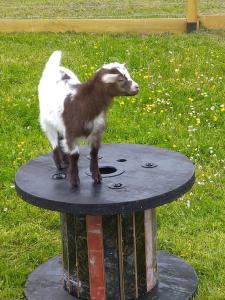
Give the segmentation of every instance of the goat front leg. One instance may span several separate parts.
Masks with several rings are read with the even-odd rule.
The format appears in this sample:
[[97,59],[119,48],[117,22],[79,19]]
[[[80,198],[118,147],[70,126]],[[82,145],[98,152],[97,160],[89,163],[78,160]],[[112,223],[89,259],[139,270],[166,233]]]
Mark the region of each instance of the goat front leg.
[[92,175],[94,182],[98,184],[101,183],[102,179],[101,172],[100,174],[98,163],[98,154],[100,146],[100,141],[98,141],[98,142],[91,145],[90,158],[90,171]]
[[73,154],[69,154],[69,164],[68,175],[70,184],[74,187],[78,187],[80,183],[78,167],[79,152]]

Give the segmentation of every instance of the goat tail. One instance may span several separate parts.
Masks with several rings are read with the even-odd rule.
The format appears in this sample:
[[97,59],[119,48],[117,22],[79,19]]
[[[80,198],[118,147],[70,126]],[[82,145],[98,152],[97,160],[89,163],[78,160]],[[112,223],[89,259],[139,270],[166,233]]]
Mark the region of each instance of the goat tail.
[[50,69],[48,68],[53,69],[59,67],[61,62],[62,52],[59,50],[55,51],[54,51],[49,58],[49,60],[48,60],[46,65],[46,69]]
[[60,73],[58,72],[61,61],[62,53],[61,51],[57,50],[58,51],[54,51],[49,58],[45,66],[44,70],[42,74],[42,77],[39,84],[39,88],[40,88],[51,83],[55,83],[56,81],[60,79]]

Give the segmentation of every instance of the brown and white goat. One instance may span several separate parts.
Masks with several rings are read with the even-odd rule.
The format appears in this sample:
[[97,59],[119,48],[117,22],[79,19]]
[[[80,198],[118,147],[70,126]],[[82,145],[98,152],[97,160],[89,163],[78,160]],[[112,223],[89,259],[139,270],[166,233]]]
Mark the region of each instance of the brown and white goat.
[[107,64],[98,70],[91,79],[84,83],[81,83],[73,72],[61,66],[61,51],[55,51],[50,57],[45,67],[38,87],[40,112],[40,123],[42,128],[49,140],[53,149],[53,158],[58,169],[61,169],[66,161],[69,161],[68,175],[71,186],[78,186],[79,182],[78,167],[79,151],[78,147],[79,143],[79,139],[84,138],[88,140],[91,146],[90,157],[90,170],[95,183],[101,183],[101,176],[98,166],[98,152],[100,147],[102,134],[105,128],[105,124],[106,112],[114,96],[127,96],[136,95],[139,90],[138,84],[132,80],[124,64],[114,63]]

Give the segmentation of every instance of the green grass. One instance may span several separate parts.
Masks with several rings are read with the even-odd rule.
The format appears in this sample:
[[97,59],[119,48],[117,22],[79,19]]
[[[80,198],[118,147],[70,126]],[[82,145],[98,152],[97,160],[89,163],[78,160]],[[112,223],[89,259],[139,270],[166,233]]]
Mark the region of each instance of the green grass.
[[64,1],[42,0],[41,1],[35,0],[24,0],[19,2],[17,1],[10,1],[0,0],[0,17],[31,18],[41,17],[46,18],[62,17],[69,18],[91,18],[98,17],[96,18],[113,17],[134,17],[132,18],[165,15],[176,15],[174,16],[184,15],[185,9],[185,0],[179,1],[178,0],[162,1],[156,0],[152,1],[144,0],[140,1],[136,0],[113,1],[107,0],[102,1],[98,0],[90,0],[92,1],[82,0],[74,1],[68,0]]
[[[101,0],[77,0],[79,1],[63,0],[58,1],[50,0],[23,0],[19,1],[15,0],[12,1],[0,0],[0,18],[114,18],[121,18],[123,17],[128,18],[161,17],[180,17],[186,15],[186,0],[141,0],[126,0],[122,1],[118,0],[113,1],[109,0],[99,1]],[[225,7],[224,0],[199,0],[199,12],[202,14],[225,13]]]
[[[118,0],[113,1],[109,0],[99,1],[101,0],[93,0],[89,1],[85,0],[80,0],[76,1],[66,0],[55,1],[53,0],[23,0],[19,1],[15,0],[12,1],[0,0],[0,18],[136,18],[159,17],[184,17],[186,14],[186,6],[187,0],[141,0],[126,0],[122,1]],[[214,14],[225,13],[225,5],[224,0],[199,0],[199,14]]]
[[198,5],[200,13],[205,14],[225,14],[225,4],[224,0],[199,0],[198,3]]
[[159,247],[180,256],[193,265],[199,277],[199,292],[196,299],[201,300],[211,299],[218,300],[225,299],[224,289],[225,281],[224,186],[224,146],[225,49],[225,35],[204,32],[194,35],[126,35],[62,34],[0,34],[0,167],[0,300],[14,300],[23,299],[23,286],[28,275],[34,268],[51,257],[59,254],[61,250],[58,214],[37,208],[27,204],[17,197],[14,187],[14,178],[16,170],[31,158],[50,151],[49,143],[40,130],[38,120],[37,85],[44,65],[51,52],[56,49],[62,49],[64,54],[63,61],[64,65],[74,70],[81,80],[85,80],[99,67],[105,62],[118,61],[128,63],[131,74],[140,85],[141,91],[138,97],[115,99],[108,115],[108,127],[104,137],[104,143],[137,143],[160,146],[179,151],[191,158],[195,163],[197,179],[192,191],[177,201],[158,209],[158,241]]
[[[159,17],[184,17],[186,14],[186,6],[187,0],[140,0],[126,0],[122,1],[118,0],[113,1],[109,0],[89,0],[91,1],[83,0],[74,1],[70,0],[62,0],[58,1],[50,0],[23,0],[19,1],[15,0],[11,1],[4,0],[0,0],[0,18],[78,18],[136,18]],[[198,0],[199,14],[225,14],[225,5],[224,0]]]

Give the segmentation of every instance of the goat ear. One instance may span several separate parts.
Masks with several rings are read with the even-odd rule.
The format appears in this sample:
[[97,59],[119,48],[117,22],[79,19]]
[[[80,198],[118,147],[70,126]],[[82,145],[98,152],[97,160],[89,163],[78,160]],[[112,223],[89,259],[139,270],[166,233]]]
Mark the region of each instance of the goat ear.
[[127,63],[125,63],[123,64],[126,69],[128,68],[128,67]]
[[115,83],[118,77],[118,74],[106,74],[102,76],[102,82],[107,83]]

